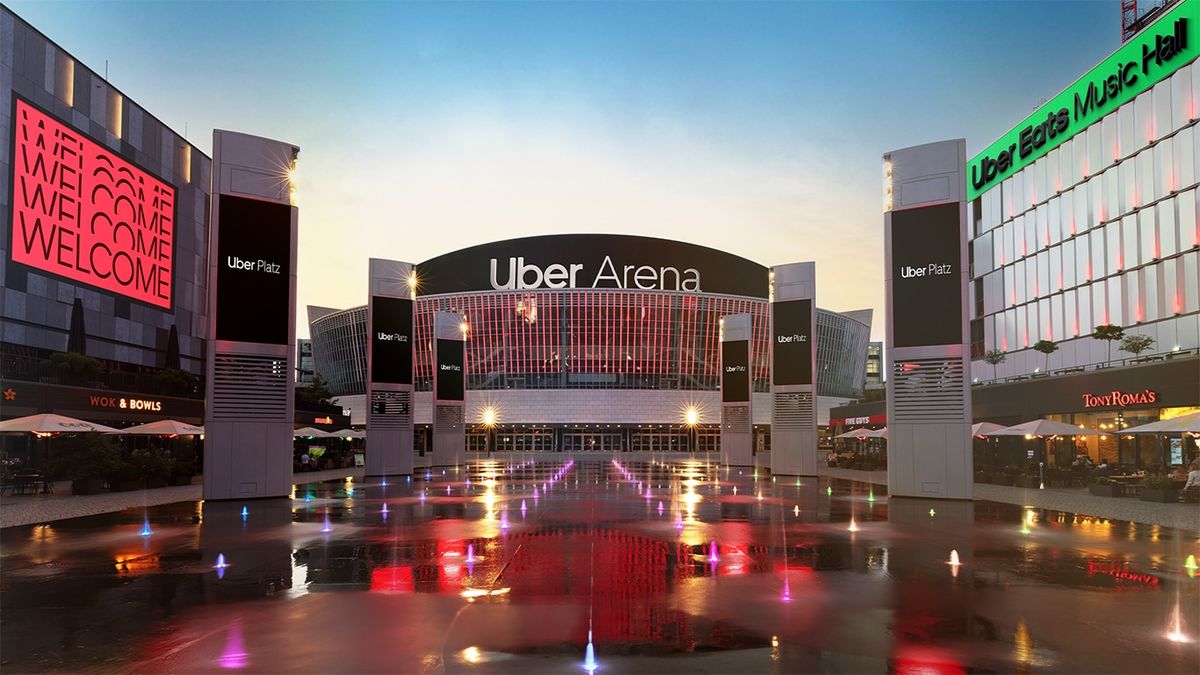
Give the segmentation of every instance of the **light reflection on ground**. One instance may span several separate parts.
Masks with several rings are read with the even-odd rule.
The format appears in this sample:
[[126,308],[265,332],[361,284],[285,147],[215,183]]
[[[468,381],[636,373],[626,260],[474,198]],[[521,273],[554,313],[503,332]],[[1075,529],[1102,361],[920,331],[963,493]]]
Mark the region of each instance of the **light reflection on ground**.
[[[598,672],[1033,672],[1200,672],[1200,583],[1184,566],[1200,549],[1195,537],[1179,531],[997,504],[892,499],[866,485],[730,471],[706,464],[636,464],[596,459],[577,463],[479,464],[411,480],[334,481],[298,486],[292,499],[173,505],[0,532],[0,665],[6,671],[283,672],[579,672],[591,629]],[[140,537],[147,516],[152,534]]]

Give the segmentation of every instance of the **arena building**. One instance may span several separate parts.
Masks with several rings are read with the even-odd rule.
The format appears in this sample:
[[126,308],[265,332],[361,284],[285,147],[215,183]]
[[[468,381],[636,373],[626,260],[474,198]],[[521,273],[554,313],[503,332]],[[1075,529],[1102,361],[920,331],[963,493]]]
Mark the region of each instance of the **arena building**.
[[[463,315],[466,330],[468,450],[484,450],[491,436],[494,450],[605,451],[715,450],[719,442],[718,341],[721,316],[748,313],[753,323],[752,357],[756,450],[770,450],[768,324],[771,272],[767,267],[728,253],[688,243],[635,236],[578,234],[532,237],[485,244],[438,256],[417,266],[415,385],[417,394],[414,406],[418,449],[425,447],[431,415],[431,362],[429,344],[433,312],[452,311]],[[358,424],[365,422],[366,305],[342,310],[308,307],[315,366]],[[862,391],[872,312],[868,309],[841,314],[817,309],[818,416],[828,418],[828,407],[858,397]],[[696,410],[689,427],[685,410]]]

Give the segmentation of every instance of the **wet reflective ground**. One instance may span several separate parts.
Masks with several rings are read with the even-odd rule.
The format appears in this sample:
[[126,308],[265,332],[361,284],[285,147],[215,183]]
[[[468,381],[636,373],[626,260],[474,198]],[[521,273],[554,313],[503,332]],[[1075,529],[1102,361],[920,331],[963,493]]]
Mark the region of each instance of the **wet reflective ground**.
[[1196,534],[997,504],[891,500],[855,483],[758,477],[700,464],[624,465],[601,460],[568,464],[482,464],[405,481],[331,482],[298,486],[292,500],[180,504],[0,532],[0,667],[3,671],[266,672],[598,672],[948,672],[1200,672],[1200,581],[1187,557],[1200,555]]

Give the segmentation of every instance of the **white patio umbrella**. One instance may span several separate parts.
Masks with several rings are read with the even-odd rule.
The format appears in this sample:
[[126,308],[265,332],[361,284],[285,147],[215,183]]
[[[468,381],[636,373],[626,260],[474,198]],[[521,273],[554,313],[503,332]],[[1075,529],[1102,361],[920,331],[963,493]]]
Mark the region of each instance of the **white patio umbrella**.
[[51,433],[116,432],[114,428],[99,424],[60,415],[42,413],[0,422],[0,432],[17,433],[29,433],[44,434]]
[[886,426],[876,430],[867,430],[860,436],[867,438],[877,438],[888,439],[888,431]]
[[987,437],[998,436],[1037,436],[1041,437],[1056,436],[1099,435],[1100,432],[1088,429],[1071,424],[1042,419],[1038,419],[980,434]]
[[365,432],[348,429],[342,429],[332,433],[332,435],[342,438],[351,439],[358,439],[365,438]]
[[312,427],[302,427],[294,431],[294,437],[298,438],[303,437],[328,438],[338,437],[334,434]]
[[204,428],[175,420],[166,419],[121,429],[108,433],[112,434],[127,435],[170,436],[179,436],[200,435],[204,434]]
[[1122,430],[1122,434],[1152,434],[1193,432],[1200,433],[1200,413],[1194,413],[1169,419],[1153,422]]
[[836,439],[847,439],[864,437],[864,432],[869,431],[866,427],[862,427],[860,428],[854,429],[835,436]]
[[982,436],[986,435],[990,432],[999,430],[1005,427],[1001,425],[988,422],[979,422],[972,425],[971,432],[973,436]]

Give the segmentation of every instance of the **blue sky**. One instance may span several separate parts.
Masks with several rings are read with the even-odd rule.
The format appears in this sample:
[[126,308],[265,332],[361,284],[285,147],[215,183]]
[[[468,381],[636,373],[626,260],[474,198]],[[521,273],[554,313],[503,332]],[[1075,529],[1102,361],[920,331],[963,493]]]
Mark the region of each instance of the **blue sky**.
[[623,232],[681,239],[719,248],[768,264],[816,259],[819,305],[836,310],[874,307],[876,338],[882,337],[883,308],[880,156],[889,149],[963,136],[972,155],[1120,45],[1119,1],[1069,2],[386,3],[382,2],[10,2],[12,9],[91,68],[108,74],[115,86],[208,152],[213,128],[233,129],[289,141],[301,146],[300,335],[307,335],[304,305],[351,306],[365,301],[368,256],[418,261],[464,246],[526,234],[582,231]]

